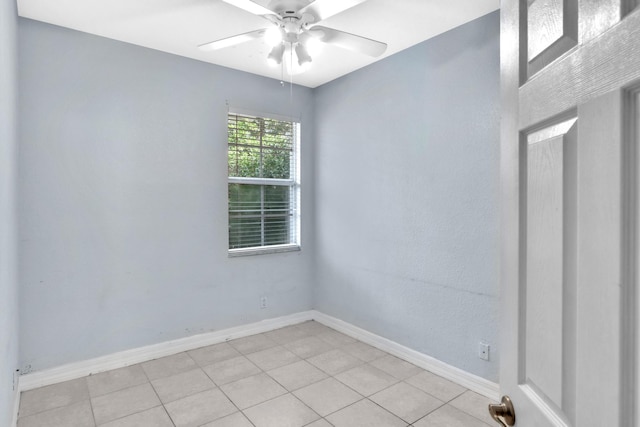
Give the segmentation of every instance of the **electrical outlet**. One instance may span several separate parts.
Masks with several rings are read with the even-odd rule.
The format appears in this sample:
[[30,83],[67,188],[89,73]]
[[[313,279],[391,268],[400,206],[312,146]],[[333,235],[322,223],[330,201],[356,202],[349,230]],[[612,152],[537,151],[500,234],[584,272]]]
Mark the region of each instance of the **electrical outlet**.
[[479,343],[478,357],[484,360],[488,361],[489,359],[490,352],[490,348],[489,344],[482,342]]
[[262,309],[266,309],[267,307],[267,298],[266,296],[262,296],[260,299],[260,308]]

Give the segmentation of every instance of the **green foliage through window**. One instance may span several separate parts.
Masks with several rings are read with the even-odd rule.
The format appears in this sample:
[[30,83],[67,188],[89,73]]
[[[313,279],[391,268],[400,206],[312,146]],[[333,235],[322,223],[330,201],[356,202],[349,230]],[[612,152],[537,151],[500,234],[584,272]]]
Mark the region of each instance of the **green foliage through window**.
[[230,115],[228,123],[229,141],[228,161],[229,169],[229,176],[283,179],[289,179],[291,175],[291,163],[293,151],[293,123],[261,118],[257,118],[234,115]]
[[229,222],[229,249],[236,249],[288,244],[296,242],[295,214],[296,210],[295,165],[295,148],[298,124],[294,123],[257,117],[229,114],[228,123]]

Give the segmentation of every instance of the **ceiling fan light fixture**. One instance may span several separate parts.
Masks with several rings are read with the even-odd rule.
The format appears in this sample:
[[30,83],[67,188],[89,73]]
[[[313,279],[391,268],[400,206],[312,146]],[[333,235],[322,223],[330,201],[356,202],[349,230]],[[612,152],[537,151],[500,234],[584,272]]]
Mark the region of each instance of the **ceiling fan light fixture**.
[[264,38],[265,42],[270,46],[277,46],[282,43],[283,39],[282,29],[278,26],[274,26],[269,28],[265,31]]
[[302,67],[312,62],[312,59],[308,52],[306,48],[302,43],[298,43],[295,48],[295,50],[298,60],[298,64]]
[[323,43],[317,38],[313,37],[309,37],[305,44],[305,46],[309,54],[315,57],[319,55],[323,49]]
[[267,58],[267,61],[269,65],[276,66],[281,64],[282,62],[283,57],[285,49],[285,47],[284,43],[280,43],[280,44],[274,47],[273,48],[269,54]]

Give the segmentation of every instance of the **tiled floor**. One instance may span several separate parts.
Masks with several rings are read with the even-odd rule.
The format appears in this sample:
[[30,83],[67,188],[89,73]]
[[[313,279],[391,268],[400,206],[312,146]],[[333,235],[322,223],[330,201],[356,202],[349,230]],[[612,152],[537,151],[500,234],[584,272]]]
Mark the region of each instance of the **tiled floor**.
[[164,358],[26,392],[21,397],[18,427],[77,427],[94,426],[117,427],[303,427],[393,427],[397,426],[432,427],[485,427],[494,425],[487,412],[488,399],[449,381],[312,321],[270,332],[210,346]]

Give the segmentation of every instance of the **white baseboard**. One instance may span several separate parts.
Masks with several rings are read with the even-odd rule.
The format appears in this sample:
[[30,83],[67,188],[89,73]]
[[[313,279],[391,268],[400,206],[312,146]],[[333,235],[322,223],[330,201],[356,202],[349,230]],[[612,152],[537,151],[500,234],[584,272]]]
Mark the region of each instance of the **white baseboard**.
[[61,366],[34,372],[21,376],[19,391],[24,391],[86,376],[139,363],[222,342],[265,332],[310,320],[314,312],[308,311],[285,316],[213,332],[201,334],[120,352],[83,361],[66,364]]
[[496,402],[500,400],[500,394],[499,385],[495,383],[445,363],[434,358],[372,333],[346,322],[317,311],[313,311],[313,319],[325,325],[404,360],[429,371],[486,397]]
[[18,390],[24,391],[131,365],[234,339],[265,332],[310,320],[315,320],[325,325],[443,377],[479,394],[487,397],[495,401],[499,401],[499,388],[497,384],[447,364],[429,356],[367,331],[351,324],[317,311],[313,310],[231,328],[124,351],[92,359],[68,364],[53,368],[26,374],[20,377]]

